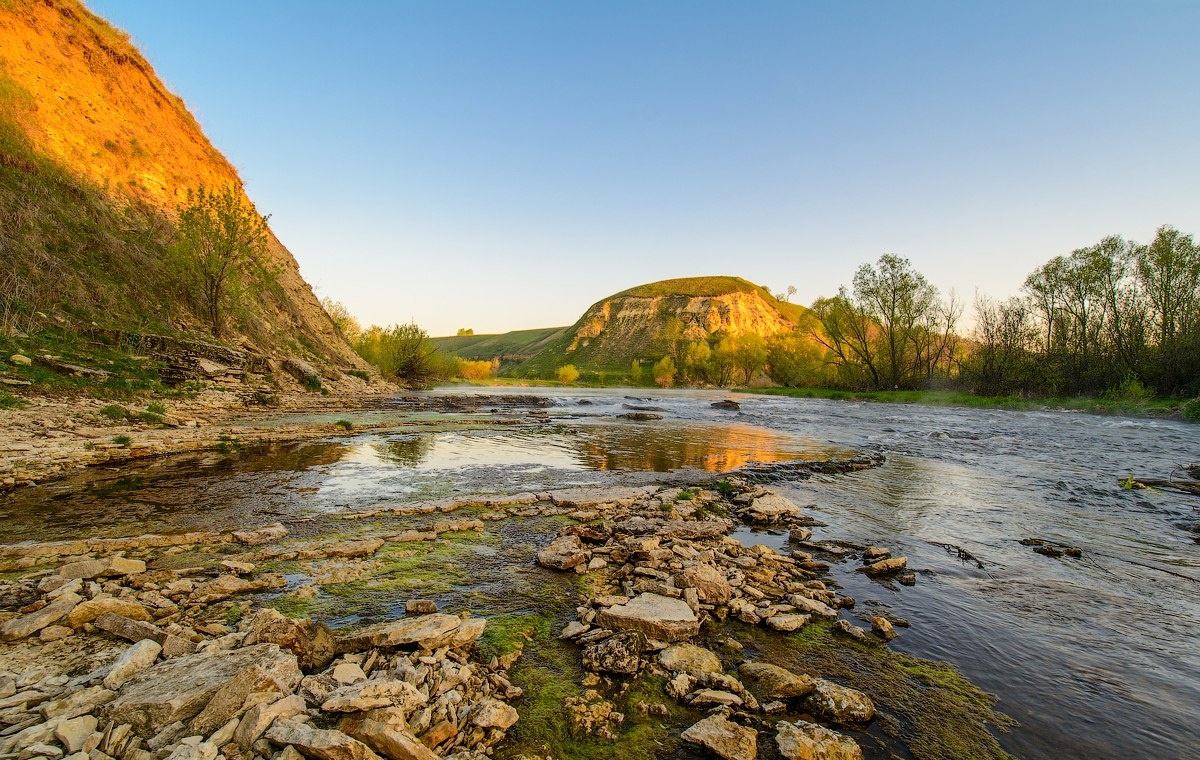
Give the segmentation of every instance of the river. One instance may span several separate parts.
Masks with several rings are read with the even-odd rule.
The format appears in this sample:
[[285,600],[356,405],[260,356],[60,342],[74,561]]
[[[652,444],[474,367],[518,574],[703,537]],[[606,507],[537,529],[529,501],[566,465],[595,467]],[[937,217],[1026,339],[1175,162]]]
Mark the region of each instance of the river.
[[[479,493],[515,493],[563,486],[645,481],[659,472],[684,467],[717,473],[753,461],[823,458],[875,450],[888,456],[885,466],[867,471],[774,485],[827,524],[818,537],[887,546],[908,557],[920,580],[913,588],[867,581],[850,562],[834,567],[835,576],[860,603],[850,619],[857,623],[881,607],[912,622],[892,647],[955,665],[984,689],[999,696],[999,708],[1021,724],[999,738],[1004,748],[1020,758],[1197,758],[1200,752],[1194,724],[1200,702],[1200,545],[1185,528],[1199,518],[1200,499],[1166,491],[1121,489],[1120,477],[1166,478],[1200,459],[1200,429],[1183,423],[1056,412],[1015,412],[736,395],[741,411],[716,411],[709,403],[728,394],[698,391],[578,391],[521,389],[554,399],[545,422],[489,424],[356,434],[229,457],[216,454],[166,460],[118,473],[93,472],[11,495],[0,507],[0,541],[240,527],[296,516],[329,514],[379,503]],[[1082,558],[1047,557],[1018,542],[1032,536],[1083,548]],[[626,405],[659,407],[663,421],[635,422],[616,419]],[[961,547],[983,564],[966,561],[944,546]],[[746,535],[782,547],[786,536]]]

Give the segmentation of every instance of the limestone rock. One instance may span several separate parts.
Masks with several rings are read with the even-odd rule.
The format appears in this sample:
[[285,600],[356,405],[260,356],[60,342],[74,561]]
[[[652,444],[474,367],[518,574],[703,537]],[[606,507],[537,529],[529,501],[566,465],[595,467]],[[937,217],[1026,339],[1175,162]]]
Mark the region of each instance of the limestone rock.
[[55,624],[43,628],[39,633],[39,639],[44,643],[48,643],[69,637],[74,634],[74,630],[68,626]]
[[266,579],[252,580],[229,574],[223,574],[197,587],[194,593],[194,601],[208,603],[222,600],[234,595],[262,589],[268,587],[269,583]]
[[296,620],[286,617],[272,609],[264,609],[259,611],[251,621],[245,644],[272,643],[295,654],[300,668],[307,672],[325,669],[336,655],[336,643],[332,632],[326,625],[310,620]]
[[271,742],[281,747],[291,746],[297,748],[304,756],[318,760],[378,760],[379,756],[365,744],[339,731],[318,729],[290,718],[282,718],[274,721],[264,735]]
[[151,623],[133,620],[111,612],[106,612],[92,621],[93,625],[102,630],[113,635],[135,643],[144,639],[152,640],[162,645],[169,635],[157,626]]
[[684,569],[676,577],[677,587],[684,588],[692,587],[696,588],[701,601],[710,604],[727,604],[732,596],[732,587],[723,575],[710,564],[699,564],[694,567]]
[[801,509],[790,500],[778,494],[770,493],[752,500],[749,506],[742,510],[741,515],[751,522],[767,524],[774,523],[784,519],[798,517],[802,514]]
[[181,743],[167,756],[165,760],[215,760],[218,756],[218,749],[216,745],[210,742],[197,742],[195,743]]
[[239,713],[251,694],[284,696],[293,684],[283,683],[273,674],[269,673],[257,664],[249,664],[241,669],[209,697],[206,705],[188,724],[189,731],[202,735],[207,735]]
[[271,644],[261,644],[232,651],[208,651],[166,660],[136,676],[124,685],[119,696],[105,710],[107,717],[118,723],[130,723],[142,736],[152,736],[171,723],[189,719],[201,712],[218,691],[228,684],[246,667],[256,665],[277,680],[290,691],[303,678],[294,656]]
[[597,624],[611,629],[640,631],[651,638],[669,642],[679,641],[696,636],[699,632],[699,622],[689,606],[682,600],[651,593],[642,593],[625,604],[608,607],[598,611]]
[[98,577],[113,577],[146,572],[146,566],[143,561],[114,556],[102,559],[86,560],[67,564],[60,567],[57,572],[60,577],[70,579],[90,579]]
[[142,605],[135,601],[128,599],[109,597],[101,597],[84,601],[74,607],[68,616],[68,623],[74,628],[78,628],[95,620],[106,613],[112,613],[131,620],[147,622],[151,620],[151,615]]
[[664,668],[673,673],[685,673],[690,676],[698,678],[705,674],[722,672],[723,668],[719,657],[712,651],[702,647],[688,643],[679,643],[666,648],[659,655],[659,662]]
[[579,537],[573,534],[569,534],[555,539],[546,547],[538,552],[537,558],[538,564],[552,569],[563,570],[571,569],[589,560],[592,554],[585,549]]
[[515,724],[519,718],[518,712],[511,706],[492,698],[485,698],[477,706],[471,716],[471,723],[482,728],[495,728],[505,730]]
[[145,639],[134,644],[124,651],[113,665],[103,680],[103,684],[107,689],[117,690],[127,681],[135,675],[149,667],[157,660],[162,648],[159,644],[149,639]]
[[811,616],[807,614],[778,614],[766,619],[765,624],[771,629],[782,632],[793,632],[801,628],[810,622]]
[[82,599],[78,594],[67,593],[40,610],[7,621],[0,626],[0,639],[7,641],[13,641],[21,639],[36,633],[42,629],[67,617]]
[[435,601],[431,600],[426,600],[415,599],[406,601],[406,614],[411,615],[417,615],[432,614],[437,612],[437,606]]
[[881,616],[877,616],[871,619],[872,629],[875,634],[886,641],[892,641],[897,635],[891,622]]
[[740,665],[739,674],[754,694],[765,701],[780,699],[790,699],[807,695],[815,689],[815,681],[810,676],[794,673],[784,668],[769,663],[750,662]]
[[729,721],[724,715],[716,714],[701,720],[684,731],[681,736],[685,741],[702,746],[714,754],[726,760],[754,760],[757,754],[757,732]]
[[645,645],[645,637],[637,631],[625,631],[608,637],[596,643],[591,644],[584,648],[582,655],[583,666],[587,671],[615,673],[625,675],[633,675],[638,672],[640,665],[640,654]]
[[71,692],[63,698],[53,702],[43,703],[38,709],[42,716],[49,721],[55,719],[67,719],[93,712],[96,708],[113,700],[116,696],[115,692],[99,686],[95,686]]
[[478,639],[484,633],[486,626],[486,619],[481,617],[473,617],[461,621],[460,625],[452,632],[448,643],[454,647],[463,648],[467,647]]
[[783,721],[776,724],[776,742],[781,756],[787,760],[862,760],[862,753],[860,747],[853,739],[818,725],[801,720],[791,723]]
[[838,617],[837,611],[820,601],[797,594],[793,594],[788,597],[789,602],[803,613],[814,615],[831,619]]
[[694,693],[691,697],[689,703],[692,707],[701,708],[718,706],[723,707],[740,707],[744,706],[744,700],[737,695],[723,690],[704,689]]
[[54,735],[68,753],[73,753],[81,751],[87,738],[97,729],[98,719],[92,715],[84,715],[59,722],[54,730]]
[[247,711],[237,726],[232,739],[243,751],[248,751],[276,719],[293,717],[304,712],[306,708],[305,700],[297,695],[290,695],[274,702],[258,704]]
[[288,529],[279,522],[249,531],[235,531],[232,535],[235,540],[245,545],[259,545],[282,539],[288,535]]
[[416,645],[423,649],[434,649],[450,639],[465,621],[453,615],[437,613],[410,618],[404,618],[367,627],[339,639],[337,643],[339,652],[356,652],[375,647],[395,647]]
[[897,573],[905,569],[907,565],[907,558],[903,557],[896,557],[881,560],[858,568],[858,571],[866,574],[872,577],[878,577]]
[[574,639],[590,630],[591,627],[578,621],[569,621],[559,635],[559,639],[566,640]]
[[407,681],[376,679],[372,679],[340,687],[334,690],[321,705],[322,710],[328,712],[357,712],[392,706],[399,707],[407,713],[426,703],[429,698]]
[[836,622],[835,630],[860,642],[867,642],[867,637],[866,632],[861,628],[844,619],[841,619]]
[[439,756],[414,737],[406,728],[388,725],[370,718],[346,720],[340,728],[350,736],[361,741],[385,757],[395,760],[437,760]]
[[871,699],[861,692],[823,679],[818,679],[812,692],[805,701],[804,706],[814,715],[828,721],[845,725],[864,724],[870,722],[875,714],[875,707]]

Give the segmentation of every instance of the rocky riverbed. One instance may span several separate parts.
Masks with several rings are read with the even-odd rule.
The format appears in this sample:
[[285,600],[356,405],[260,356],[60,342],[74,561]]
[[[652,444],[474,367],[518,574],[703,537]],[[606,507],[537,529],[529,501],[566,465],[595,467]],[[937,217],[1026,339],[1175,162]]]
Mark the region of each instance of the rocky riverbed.
[[[917,757],[1003,757],[985,726],[1006,724],[985,696],[933,664],[891,653],[886,644],[906,622],[875,614],[863,628],[838,615],[856,607],[826,572],[844,553],[821,556],[812,532],[822,529],[801,507],[761,484],[771,472],[751,469],[743,476],[614,488],[571,489],[507,497],[392,504],[340,515],[337,537],[302,519],[247,530],[13,544],[0,547],[0,608],[0,758],[171,760],[346,758],[618,757],[827,758],[881,757],[907,747]],[[448,602],[403,595],[409,577],[464,570],[436,564],[469,537],[499,534],[527,524],[540,539],[498,576],[542,572],[523,608],[493,616],[474,614],[470,590]],[[873,546],[854,553],[854,562],[880,583],[915,582],[904,558]],[[728,534],[749,524],[791,536],[789,550],[743,545]],[[373,593],[370,604],[352,598],[336,609],[313,604],[347,587]],[[878,456],[813,465],[826,473],[877,466]],[[919,707],[937,706],[935,722]]]

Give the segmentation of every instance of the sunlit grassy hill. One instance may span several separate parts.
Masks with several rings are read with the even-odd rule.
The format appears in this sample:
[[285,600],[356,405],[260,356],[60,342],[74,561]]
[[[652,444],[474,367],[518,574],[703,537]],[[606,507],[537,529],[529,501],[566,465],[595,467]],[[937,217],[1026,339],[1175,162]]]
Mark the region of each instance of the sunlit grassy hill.
[[672,279],[645,284],[620,292],[591,305],[573,326],[519,331],[504,334],[435,338],[441,349],[467,359],[501,359],[501,374],[523,377],[551,377],[558,367],[568,363],[588,372],[626,373],[634,360],[651,364],[661,358],[679,341],[710,341],[750,334],[766,337],[802,329],[808,310],[801,306],[780,301],[765,288],[738,277],[714,276]]
[[[22,332],[35,332],[44,325],[90,325],[128,331],[204,336],[205,321],[166,270],[164,256],[173,231],[176,211],[194,188],[242,187],[237,171],[208,140],[182,100],[167,89],[128,37],[75,0],[8,0],[0,3],[0,281],[1,308]],[[244,342],[271,353],[294,353],[343,365],[359,362],[336,332],[288,250],[271,233],[266,252],[277,273],[276,284],[239,303],[226,342]]]

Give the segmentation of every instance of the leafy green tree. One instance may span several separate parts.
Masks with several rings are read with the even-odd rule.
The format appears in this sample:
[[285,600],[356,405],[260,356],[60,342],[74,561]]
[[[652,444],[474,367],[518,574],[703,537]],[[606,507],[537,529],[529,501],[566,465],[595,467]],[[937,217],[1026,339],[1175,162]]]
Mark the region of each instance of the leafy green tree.
[[580,376],[579,370],[572,364],[567,364],[559,367],[557,371],[557,375],[559,382],[565,385],[569,385],[577,381]]
[[338,334],[348,341],[353,342],[361,332],[361,327],[359,323],[350,313],[345,305],[328,297],[321,298],[321,304],[326,313],[330,318]]
[[1169,225],[1159,228],[1153,241],[1148,245],[1139,247],[1135,254],[1137,278],[1151,307],[1155,345],[1159,359],[1159,384],[1165,392],[1196,391],[1200,385],[1200,274],[1200,248],[1192,239]]
[[637,359],[633,359],[631,363],[630,372],[630,378],[633,385],[638,385],[642,382],[643,370],[640,361]]
[[697,383],[704,383],[709,381],[711,372],[711,365],[712,351],[706,341],[691,341],[684,349],[679,368],[681,375],[686,382]]
[[456,336],[460,337],[469,336],[473,336],[474,332],[473,328],[459,328],[457,331]]
[[674,383],[676,372],[676,367],[675,363],[670,356],[665,356],[653,366],[653,375],[655,383],[659,386],[665,388],[671,387]]
[[807,335],[800,333],[776,335],[767,341],[766,350],[765,371],[772,381],[784,387],[817,387],[823,383],[824,353],[820,344]]
[[457,359],[439,353],[425,331],[414,323],[384,327],[374,325],[363,331],[353,345],[356,351],[367,361],[376,366],[385,377],[392,377],[411,387],[423,387],[435,380],[451,376],[457,369]]
[[221,337],[228,306],[254,295],[254,291],[267,287],[274,280],[274,272],[265,257],[268,238],[267,217],[259,214],[236,186],[230,185],[218,191],[209,191],[203,186],[188,193],[188,203],[180,210],[175,237],[167,261],[186,290],[197,299],[214,337]]
[[851,293],[843,286],[836,297],[820,299],[811,307],[821,326],[811,332],[829,351],[834,361],[851,377],[858,376],[865,384],[878,388],[909,388],[928,382],[937,371],[949,372],[949,360],[953,353],[955,326],[961,311],[954,299],[942,300],[936,288],[904,258],[886,253],[874,265],[862,264],[854,275]]
[[735,367],[742,375],[743,383],[748,386],[752,379],[761,372],[766,361],[768,353],[766,344],[763,338],[756,334],[748,333],[734,338],[733,359]]
[[709,379],[719,387],[727,387],[731,385],[737,365],[736,360],[736,353],[737,345],[735,339],[725,335],[717,341],[716,346],[712,349],[709,364]]

